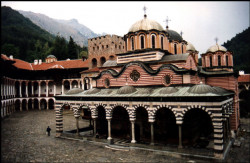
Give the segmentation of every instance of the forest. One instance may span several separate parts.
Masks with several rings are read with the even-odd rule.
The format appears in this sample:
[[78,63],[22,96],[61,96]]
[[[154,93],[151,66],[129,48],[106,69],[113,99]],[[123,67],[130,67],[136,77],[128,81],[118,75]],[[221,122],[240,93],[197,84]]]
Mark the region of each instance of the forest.
[[17,58],[28,62],[32,62],[36,59],[41,59],[44,61],[47,56],[51,54],[56,56],[58,60],[64,60],[69,58],[74,59],[82,58],[83,56],[87,58],[87,47],[81,47],[75,43],[72,37],[67,41],[63,36],[62,38],[58,32],[57,36],[52,35],[46,31],[42,29],[33,23],[27,18],[26,18],[18,12],[14,10],[9,7],[3,6],[5,7],[1,7],[1,54],[5,54],[8,56],[13,55],[14,58]]

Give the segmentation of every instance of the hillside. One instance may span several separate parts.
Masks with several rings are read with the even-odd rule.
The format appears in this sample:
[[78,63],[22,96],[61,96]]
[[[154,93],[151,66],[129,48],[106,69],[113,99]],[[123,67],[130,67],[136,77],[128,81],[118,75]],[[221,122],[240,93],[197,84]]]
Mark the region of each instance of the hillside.
[[58,35],[58,34],[62,37],[64,37],[68,42],[70,37],[71,36],[78,45],[83,46],[87,46],[88,40],[88,38],[96,37],[99,36],[85,26],[81,24],[80,25],[76,19],[66,20],[62,20],[54,19],[42,14],[30,12],[20,10],[17,12],[19,12],[24,16],[30,19],[33,23],[37,25],[43,29],[54,35]]
[[16,58],[23,59],[21,60],[31,61],[33,60],[33,56],[37,46],[34,45],[37,44],[47,44],[47,47],[51,45],[55,38],[55,37],[46,31],[42,29],[33,23],[27,18],[26,18],[18,12],[14,10],[9,7],[4,6],[2,7],[1,8],[1,53],[3,53],[4,48],[12,50],[11,54],[6,54],[9,55],[7,56],[12,55]]
[[250,35],[250,27],[247,28],[247,29],[242,32],[238,34],[230,40],[229,40],[225,43],[222,45],[224,46],[229,50],[233,52],[234,62],[234,66],[235,72],[236,72],[240,70],[244,70],[246,74],[247,73],[250,73]]

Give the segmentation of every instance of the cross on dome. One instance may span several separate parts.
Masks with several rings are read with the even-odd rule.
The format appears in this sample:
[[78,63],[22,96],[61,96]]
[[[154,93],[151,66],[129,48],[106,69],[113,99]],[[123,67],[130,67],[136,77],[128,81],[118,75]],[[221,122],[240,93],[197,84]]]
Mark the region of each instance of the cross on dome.
[[218,38],[217,37],[215,38],[216,44],[218,44]]
[[144,12],[144,18],[146,18],[147,17],[146,12],[147,9],[145,5],[144,6],[143,8]]
[[183,34],[182,30],[180,33],[181,37]]
[[164,22],[166,22],[166,27],[168,30],[168,25],[169,21],[171,21],[168,17],[168,15],[166,19]]

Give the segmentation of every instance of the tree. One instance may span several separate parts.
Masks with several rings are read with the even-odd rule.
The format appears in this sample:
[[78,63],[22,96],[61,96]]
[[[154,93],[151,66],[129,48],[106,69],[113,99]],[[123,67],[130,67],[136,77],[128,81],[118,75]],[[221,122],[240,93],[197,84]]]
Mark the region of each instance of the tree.
[[79,55],[79,58],[83,58],[83,57],[87,59],[88,57],[88,52],[86,51],[81,51]]
[[12,44],[4,44],[1,48],[1,54],[6,54],[8,56],[13,55],[14,58],[19,58],[19,48]]
[[68,57],[72,59],[77,59],[78,58],[77,47],[72,37],[70,35],[70,39],[68,45]]
[[52,49],[51,53],[59,60],[64,60],[68,58],[67,51],[67,43],[65,39],[65,38],[58,36],[57,36],[52,47]]

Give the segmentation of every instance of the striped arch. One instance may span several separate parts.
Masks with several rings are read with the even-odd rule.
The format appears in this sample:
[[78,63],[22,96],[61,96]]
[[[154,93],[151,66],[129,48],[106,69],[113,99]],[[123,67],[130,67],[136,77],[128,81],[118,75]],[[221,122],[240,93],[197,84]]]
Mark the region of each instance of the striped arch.
[[149,105],[146,105],[140,104],[138,105],[133,105],[133,107],[127,110],[129,114],[130,120],[136,120],[136,110],[141,107],[146,109],[146,110],[149,116],[149,112],[148,109]]
[[100,103],[98,104],[94,104],[94,105],[96,108],[100,106],[102,106],[104,108],[108,105],[106,104]]
[[173,113],[175,116],[176,118],[176,112],[171,106],[164,104],[160,105],[154,105],[153,110],[152,110],[148,108],[146,109],[148,112],[149,123],[150,122],[154,122],[155,120],[155,116],[157,111],[162,108],[166,108],[173,112]]
[[107,120],[109,117],[112,118],[113,111],[115,107],[120,106],[124,108],[125,108],[125,109],[128,113],[129,115],[129,113],[128,109],[129,111],[128,107],[129,105],[124,104],[120,103],[116,103],[116,104],[109,105],[111,106],[110,109],[104,109],[107,110],[106,113]]
[[182,118],[185,116],[186,112],[192,109],[199,109],[203,110],[208,113],[209,117],[210,115],[211,121],[213,119],[212,112],[207,109],[206,107],[199,105],[191,105],[193,106],[188,106],[188,107],[182,110],[183,115]]
[[70,110],[72,108],[72,104],[67,102],[66,102],[61,105],[60,106],[59,110],[62,111],[65,105],[66,105],[70,106]]

